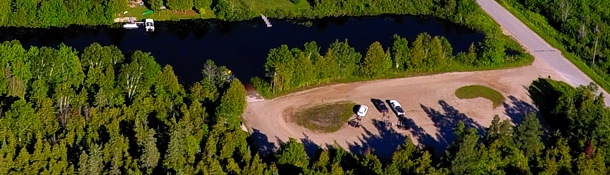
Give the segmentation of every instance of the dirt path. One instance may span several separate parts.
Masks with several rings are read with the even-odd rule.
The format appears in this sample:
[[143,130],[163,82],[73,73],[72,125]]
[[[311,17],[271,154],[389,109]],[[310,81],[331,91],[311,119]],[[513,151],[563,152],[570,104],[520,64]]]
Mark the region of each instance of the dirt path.
[[[495,115],[519,122],[523,112],[534,110],[525,88],[530,85],[532,81],[538,78],[551,76],[555,79],[560,77],[546,65],[542,62],[535,61],[533,65],[514,69],[473,72],[440,74],[436,75],[333,85],[299,92],[271,100],[261,100],[250,102],[243,117],[248,128],[259,145],[260,151],[264,152],[273,151],[279,140],[286,141],[290,138],[298,139],[305,144],[309,151],[316,149],[318,145],[322,146],[336,142],[341,146],[353,152],[360,152],[368,146],[374,148],[380,156],[389,156],[397,146],[403,143],[406,135],[410,136],[413,142],[432,146],[438,149],[444,148],[453,139],[452,130],[460,119],[468,125],[481,129],[488,126]],[[336,133],[315,133],[286,120],[298,109],[322,103],[336,102],[342,100],[349,100],[372,107],[367,116],[362,122],[363,127],[357,128],[346,125]],[[405,130],[399,129],[395,126],[388,130],[375,120],[381,120],[382,114],[375,110],[370,100],[371,98],[388,99],[396,99],[401,103],[406,113],[407,122],[411,129]],[[504,105],[493,109],[491,101],[481,98],[465,100],[458,99],[454,94],[455,90],[460,87],[473,84],[478,84],[491,87],[502,93],[507,99]],[[399,119],[391,112],[391,123],[397,123]]]

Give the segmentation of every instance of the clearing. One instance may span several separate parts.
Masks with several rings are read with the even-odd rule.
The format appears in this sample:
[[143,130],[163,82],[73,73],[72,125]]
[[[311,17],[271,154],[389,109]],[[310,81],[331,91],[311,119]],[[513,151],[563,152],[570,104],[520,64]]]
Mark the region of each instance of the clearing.
[[214,18],[215,16],[212,10],[208,8],[203,11],[202,15],[193,10],[179,11],[172,10],[168,9],[159,10],[155,10],[154,13],[147,15],[142,15],[142,13],[150,9],[145,6],[139,6],[137,7],[127,9],[128,14],[120,14],[115,16],[115,18],[130,17],[136,17],[137,21],[141,21],[148,18],[154,19],[156,21],[178,20],[185,19],[189,19],[204,18],[202,19],[210,18]]
[[495,108],[501,105],[505,101],[505,97],[499,92],[491,88],[485,86],[477,85],[471,85],[467,86],[464,86],[460,88],[455,91],[455,95],[460,99],[473,99],[481,97],[484,98],[491,100],[493,103],[493,107]]
[[295,113],[292,117],[292,121],[296,122],[300,126],[302,126],[316,132],[322,132],[326,133],[338,131],[342,126],[344,126],[348,119],[354,115],[353,109],[356,104],[352,102],[348,101],[341,101],[339,102],[329,103],[318,105],[300,110]]
[[[152,14],[148,15],[143,15],[141,14],[149,9],[145,6],[138,6],[136,7],[127,9],[128,14],[119,14],[115,16],[115,18],[132,17],[136,17],[138,21],[148,18],[154,19],[156,21],[178,20],[185,19],[195,19],[200,18],[205,19],[214,18],[216,17],[212,9],[208,8],[204,9],[201,13],[199,13],[193,10],[180,11],[174,10],[169,9],[157,10]],[[307,9],[311,8],[307,1],[301,1],[301,3],[295,4],[288,0],[249,0],[247,1],[243,1],[243,5],[249,6],[247,8],[251,10],[256,14],[255,17],[258,17],[258,14],[267,12],[267,10],[271,10],[282,9],[285,13],[289,12],[293,12],[296,10]],[[234,2],[238,5],[241,5],[241,2]]]
[[[396,147],[404,143],[405,139],[409,138],[416,144],[430,145],[440,154],[455,137],[452,130],[459,121],[465,122],[466,126],[475,128],[480,132],[484,132],[484,128],[490,125],[494,115],[499,115],[501,119],[508,119],[515,122],[519,122],[524,114],[535,110],[525,88],[538,78],[551,76],[555,80],[565,81],[543,62],[536,59],[532,65],[518,68],[486,71],[448,73],[425,76],[370,81],[331,85],[289,94],[278,98],[252,102],[248,103],[246,110],[242,116],[248,129],[251,133],[261,153],[265,154],[275,150],[281,141],[286,141],[290,138],[294,138],[306,144],[307,149],[314,152],[317,148],[336,143],[347,150],[358,153],[369,147],[373,148],[380,157],[389,156],[393,153]],[[383,114],[375,110],[370,110],[365,118],[361,122],[361,128],[349,127],[341,127],[338,131],[330,133],[321,133],[312,131],[289,120],[297,110],[307,106],[315,106],[321,104],[343,101],[348,101],[373,107],[370,98],[385,99],[395,99],[400,103],[405,112],[405,117],[400,120],[408,129],[398,129],[399,118],[390,112],[390,121],[395,125],[390,128],[383,127]],[[484,98],[470,99],[466,100],[457,98],[454,92],[461,87],[475,84],[482,85],[495,89],[508,99],[495,109],[492,102]]]

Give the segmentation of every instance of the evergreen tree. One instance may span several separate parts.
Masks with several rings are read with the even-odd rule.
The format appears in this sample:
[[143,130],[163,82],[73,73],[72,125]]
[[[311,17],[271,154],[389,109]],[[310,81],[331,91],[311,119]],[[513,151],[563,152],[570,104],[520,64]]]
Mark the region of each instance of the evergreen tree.
[[388,72],[389,68],[388,65],[392,66],[391,65],[391,63],[389,59],[388,53],[384,52],[383,48],[379,42],[376,42],[371,45],[370,45],[368,49],[365,57],[362,63],[360,70],[361,70],[361,74],[368,77],[376,77]]

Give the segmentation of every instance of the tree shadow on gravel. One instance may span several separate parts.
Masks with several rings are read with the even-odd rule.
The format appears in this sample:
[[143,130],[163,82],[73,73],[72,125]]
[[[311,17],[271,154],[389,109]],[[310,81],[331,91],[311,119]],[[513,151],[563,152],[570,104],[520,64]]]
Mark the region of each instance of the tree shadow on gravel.
[[266,134],[262,133],[258,129],[252,128],[253,131],[249,138],[254,145],[254,146],[261,157],[266,157],[273,154],[276,150],[277,152],[277,145],[269,141],[269,139]]
[[316,160],[321,150],[321,147],[310,139],[309,136],[304,133],[303,134],[304,138],[301,138],[300,140],[302,144],[303,144],[307,155],[310,159],[311,160]]
[[505,113],[511,120],[515,125],[517,125],[521,124],[523,119],[525,115],[531,112],[538,113],[538,110],[532,105],[511,95],[512,96],[508,96],[508,101],[504,102],[503,105],[505,109]]
[[368,148],[372,148],[377,156],[380,160],[389,160],[398,147],[402,145],[407,137],[404,135],[395,131],[395,130],[390,127],[386,127],[383,121],[374,119],[373,124],[380,134],[375,134],[367,128],[363,127],[366,133],[361,135],[363,136],[359,138],[360,143],[356,142],[351,143],[347,142],[350,152],[361,155],[365,153]]
[[444,101],[440,99],[439,103],[441,107],[444,112],[439,111],[427,106],[420,105],[426,114],[430,117],[434,124],[437,130],[436,139],[423,130],[423,128],[416,126],[412,127],[411,132],[414,136],[418,138],[418,142],[423,145],[432,147],[434,151],[433,152],[438,156],[442,155],[450,143],[451,144],[456,138],[456,136],[453,131],[461,120],[467,128],[474,128],[478,136],[483,136],[486,132],[484,127],[455,108]]
[[418,146],[423,148],[426,150],[430,151],[431,153],[435,153],[436,148],[433,146],[437,144],[437,143],[436,139],[429,134],[421,127],[416,124],[413,119],[403,116],[404,117],[399,117],[399,120],[404,127],[403,129],[408,130],[410,131],[411,135],[415,137],[417,140]]

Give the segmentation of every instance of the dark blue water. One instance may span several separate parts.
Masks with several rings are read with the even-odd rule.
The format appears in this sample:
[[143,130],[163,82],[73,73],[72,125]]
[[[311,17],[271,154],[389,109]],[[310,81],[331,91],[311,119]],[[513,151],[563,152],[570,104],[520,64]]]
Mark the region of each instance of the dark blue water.
[[267,28],[262,19],[236,23],[217,22],[213,20],[194,20],[175,22],[156,22],[156,32],[152,34],[147,34],[141,30],[128,30],[106,27],[88,28],[75,26],[66,28],[40,29],[24,29],[10,28],[0,29],[0,40],[6,40],[19,39],[26,49],[31,46],[48,46],[55,47],[62,42],[80,51],[92,43],[97,42],[103,45],[115,45],[126,53],[136,50],[150,52],[161,65],[170,64],[173,68],[183,84],[191,84],[202,79],[201,70],[207,58],[215,61],[217,65],[227,66],[240,79],[245,82],[249,81],[254,76],[264,76],[264,65],[269,49],[285,44],[291,47],[302,47],[305,42],[316,41],[321,48],[321,52],[325,53],[328,46],[336,40],[348,40],[349,44],[364,54],[368,46],[377,40],[386,48],[390,46],[391,37],[396,34],[413,41],[418,34],[426,32],[433,36],[445,36],[452,45],[455,52],[467,51],[471,43],[484,40],[484,34],[470,30],[464,27],[453,25],[447,22],[432,18],[409,16],[380,16],[378,17],[348,18],[327,18],[313,21],[311,26],[300,25],[293,21],[277,20],[271,20],[273,27]]

